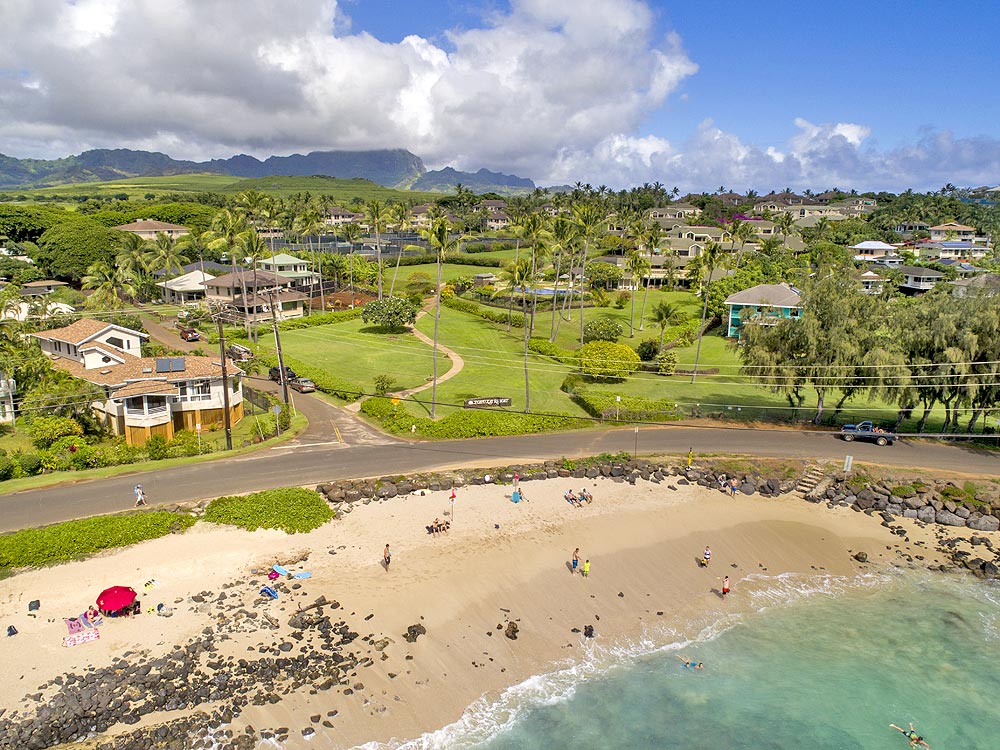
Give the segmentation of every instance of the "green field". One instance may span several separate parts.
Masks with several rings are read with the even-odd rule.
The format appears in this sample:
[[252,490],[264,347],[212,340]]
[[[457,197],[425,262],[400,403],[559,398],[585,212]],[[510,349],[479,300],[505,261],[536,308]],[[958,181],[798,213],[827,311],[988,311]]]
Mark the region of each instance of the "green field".
[[149,193],[159,196],[169,193],[192,193],[211,192],[233,195],[249,190],[256,190],[274,197],[287,197],[297,193],[309,192],[315,196],[327,195],[337,202],[349,203],[356,198],[364,202],[374,199],[420,203],[440,198],[442,194],[405,191],[386,188],[364,179],[345,179],[319,176],[297,177],[278,176],[248,179],[219,174],[190,174],[186,175],[144,177],[98,182],[76,183],[32,190],[15,190],[3,191],[10,195],[27,196],[28,201],[43,199],[50,200],[62,198],[68,200],[77,196],[111,196],[121,193],[127,194],[130,200],[141,200]]

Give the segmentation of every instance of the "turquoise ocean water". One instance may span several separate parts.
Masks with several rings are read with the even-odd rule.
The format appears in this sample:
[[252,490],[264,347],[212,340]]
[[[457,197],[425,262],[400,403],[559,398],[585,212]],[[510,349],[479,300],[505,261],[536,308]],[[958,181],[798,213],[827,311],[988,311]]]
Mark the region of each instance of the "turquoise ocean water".
[[[588,750],[592,748],[658,748],[664,750],[906,750],[907,742],[887,725],[913,722],[935,750],[1000,749],[1000,585],[918,572],[853,579],[771,579],[753,601],[754,613],[714,624],[692,642],[679,643],[664,633],[644,642],[607,650],[597,644],[584,663],[525,681],[492,703],[474,704],[459,723],[403,744],[406,749],[493,750]],[[689,673],[675,656],[681,652],[707,664],[705,672]]]

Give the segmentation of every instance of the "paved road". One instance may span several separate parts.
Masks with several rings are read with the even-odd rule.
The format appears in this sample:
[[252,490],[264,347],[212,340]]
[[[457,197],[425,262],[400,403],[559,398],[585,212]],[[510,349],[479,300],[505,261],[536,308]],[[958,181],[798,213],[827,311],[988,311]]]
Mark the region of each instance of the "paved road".
[[[293,442],[234,458],[0,496],[0,531],[39,525],[90,515],[124,510],[132,505],[132,486],[141,480],[151,503],[193,500],[287,485],[306,485],[344,478],[388,475],[453,466],[488,466],[621,451],[633,452],[636,436],[632,428],[446,442],[405,442],[380,436],[358,422],[359,440],[354,444],[338,441],[335,435],[319,435],[326,439]],[[685,454],[690,446],[697,454],[718,453],[842,461],[848,450],[860,462],[960,472],[980,476],[1000,476],[1000,457],[983,451],[924,442],[904,441],[888,448],[856,443],[847,445],[828,433],[816,434],[782,430],[751,430],[732,428],[677,426],[639,429],[638,444],[639,454],[666,453]],[[343,411],[330,406],[342,437],[348,420]],[[365,435],[373,435],[383,443],[364,443]]]

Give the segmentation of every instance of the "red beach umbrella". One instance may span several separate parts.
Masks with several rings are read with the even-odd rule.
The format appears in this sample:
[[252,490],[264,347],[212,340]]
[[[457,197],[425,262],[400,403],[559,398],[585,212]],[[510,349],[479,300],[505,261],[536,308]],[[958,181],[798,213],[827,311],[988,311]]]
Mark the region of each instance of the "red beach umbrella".
[[103,591],[97,598],[97,603],[99,608],[107,612],[114,612],[130,605],[136,600],[137,594],[132,588],[121,586],[113,586]]

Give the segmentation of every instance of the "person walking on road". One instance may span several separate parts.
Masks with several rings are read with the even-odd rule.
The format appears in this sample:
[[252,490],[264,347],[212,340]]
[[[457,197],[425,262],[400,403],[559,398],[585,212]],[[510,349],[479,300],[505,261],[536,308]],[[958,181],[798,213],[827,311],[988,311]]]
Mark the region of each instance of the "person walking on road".
[[134,507],[146,506],[145,492],[141,484],[137,484],[134,488],[134,494],[135,500]]

